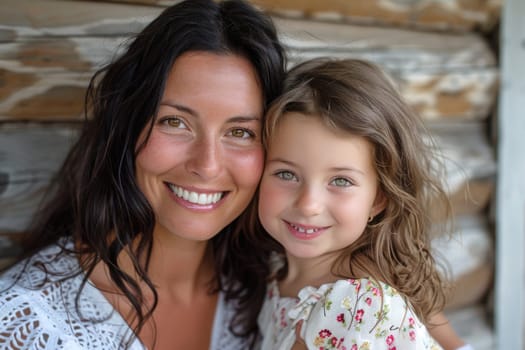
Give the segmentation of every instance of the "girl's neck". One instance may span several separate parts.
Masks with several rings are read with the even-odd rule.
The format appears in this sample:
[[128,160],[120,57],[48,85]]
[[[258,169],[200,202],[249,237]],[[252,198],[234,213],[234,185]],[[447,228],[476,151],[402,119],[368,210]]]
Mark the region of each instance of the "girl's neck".
[[[296,297],[301,289],[308,286],[317,288],[324,284],[337,282],[337,280],[349,278],[371,278],[370,273],[354,265],[351,270],[349,259],[336,259],[340,256],[336,253],[332,254],[313,258],[299,258],[291,256],[287,256],[288,264],[288,272],[285,278],[279,281],[279,291],[281,296],[286,297]],[[366,267],[372,267],[372,262],[362,257],[366,263]]]
[[336,282],[335,281],[339,278],[332,273],[332,266],[338,256],[336,254],[330,255],[325,255],[313,258],[298,258],[287,254],[288,268],[288,272],[285,278],[279,282],[279,290],[282,297],[296,297],[299,291],[303,288],[309,286],[316,288],[323,284]]

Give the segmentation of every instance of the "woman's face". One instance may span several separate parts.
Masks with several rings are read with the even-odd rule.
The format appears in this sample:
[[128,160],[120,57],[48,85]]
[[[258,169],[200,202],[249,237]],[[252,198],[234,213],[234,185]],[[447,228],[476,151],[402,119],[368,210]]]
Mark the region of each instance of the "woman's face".
[[[156,234],[164,234],[189,240],[207,241],[236,218],[246,208],[254,193],[261,175],[263,166],[263,148],[261,142],[261,129],[263,110],[263,100],[255,69],[247,59],[234,55],[220,55],[199,51],[185,53],[176,60],[168,76],[165,89],[150,137],[136,158],[136,176],[138,185],[147,198],[156,216]],[[138,143],[146,138],[144,130]]]

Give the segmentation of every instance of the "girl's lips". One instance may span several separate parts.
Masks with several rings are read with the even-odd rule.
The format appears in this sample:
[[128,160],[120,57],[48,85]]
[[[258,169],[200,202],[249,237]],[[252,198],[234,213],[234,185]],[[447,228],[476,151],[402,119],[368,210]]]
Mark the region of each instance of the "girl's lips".
[[284,221],[290,233],[296,237],[303,240],[310,240],[315,238],[319,236],[327,230],[330,226],[319,227],[321,226],[308,226],[296,224],[290,222]]

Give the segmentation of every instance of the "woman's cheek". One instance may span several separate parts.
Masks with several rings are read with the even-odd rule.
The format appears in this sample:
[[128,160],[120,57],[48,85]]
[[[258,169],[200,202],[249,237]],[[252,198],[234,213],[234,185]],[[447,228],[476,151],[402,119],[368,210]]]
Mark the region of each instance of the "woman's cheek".
[[246,186],[253,186],[254,192],[258,185],[262,175],[264,164],[264,155],[262,146],[244,153],[235,155],[232,159],[230,171],[239,178],[239,182]]

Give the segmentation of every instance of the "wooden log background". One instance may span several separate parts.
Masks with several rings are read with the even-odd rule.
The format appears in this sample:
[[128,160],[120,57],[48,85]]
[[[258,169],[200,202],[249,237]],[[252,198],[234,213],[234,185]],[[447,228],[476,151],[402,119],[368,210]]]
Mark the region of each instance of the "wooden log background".
[[[0,77],[4,83],[0,88],[0,119],[33,120],[68,119],[80,116],[85,86],[93,72],[102,64],[108,62],[126,38],[136,32],[156,14],[160,12],[161,8],[118,4],[49,0],[26,0],[22,2],[5,0],[9,10],[0,15],[0,41]],[[495,58],[483,37],[471,32],[460,33],[428,32],[315,21],[310,20],[276,18],[276,22],[289,53],[290,65],[315,56],[352,57],[370,59],[380,64],[394,76],[408,102],[426,119],[485,119],[494,103],[498,85],[498,70]]]
[[[407,102],[420,114],[434,134],[443,153],[448,173],[446,181],[453,207],[458,219],[457,238],[463,233],[469,239],[437,242],[436,249],[457,252],[451,265],[471,267],[452,271],[461,290],[449,304],[449,308],[455,309],[478,303],[486,297],[492,280],[492,258],[491,206],[497,171],[493,145],[489,136],[499,87],[499,70],[497,56],[487,41],[487,34],[497,30],[502,0],[345,0],[252,0],[272,15],[288,53],[290,66],[307,59],[320,56],[364,58],[376,62],[391,74]],[[81,123],[85,89],[93,73],[120,53],[129,38],[139,31],[167,6],[179,2],[175,0],[117,0],[111,1],[43,0],[2,0],[0,15],[0,231],[12,238],[24,231],[47,186],[75,139]],[[6,240],[0,234],[0,255],[5,254]]]
[[12,232],[23,231],[27,225],[35,208],[39,203],[42,196],[46,191],[49,182],[63,161],[69,149],[77,137],[76,126],[67,124],[58,124],[42,125],[35,123],[26,124],[14,123],[2,123],[0,129],[0,232]]

